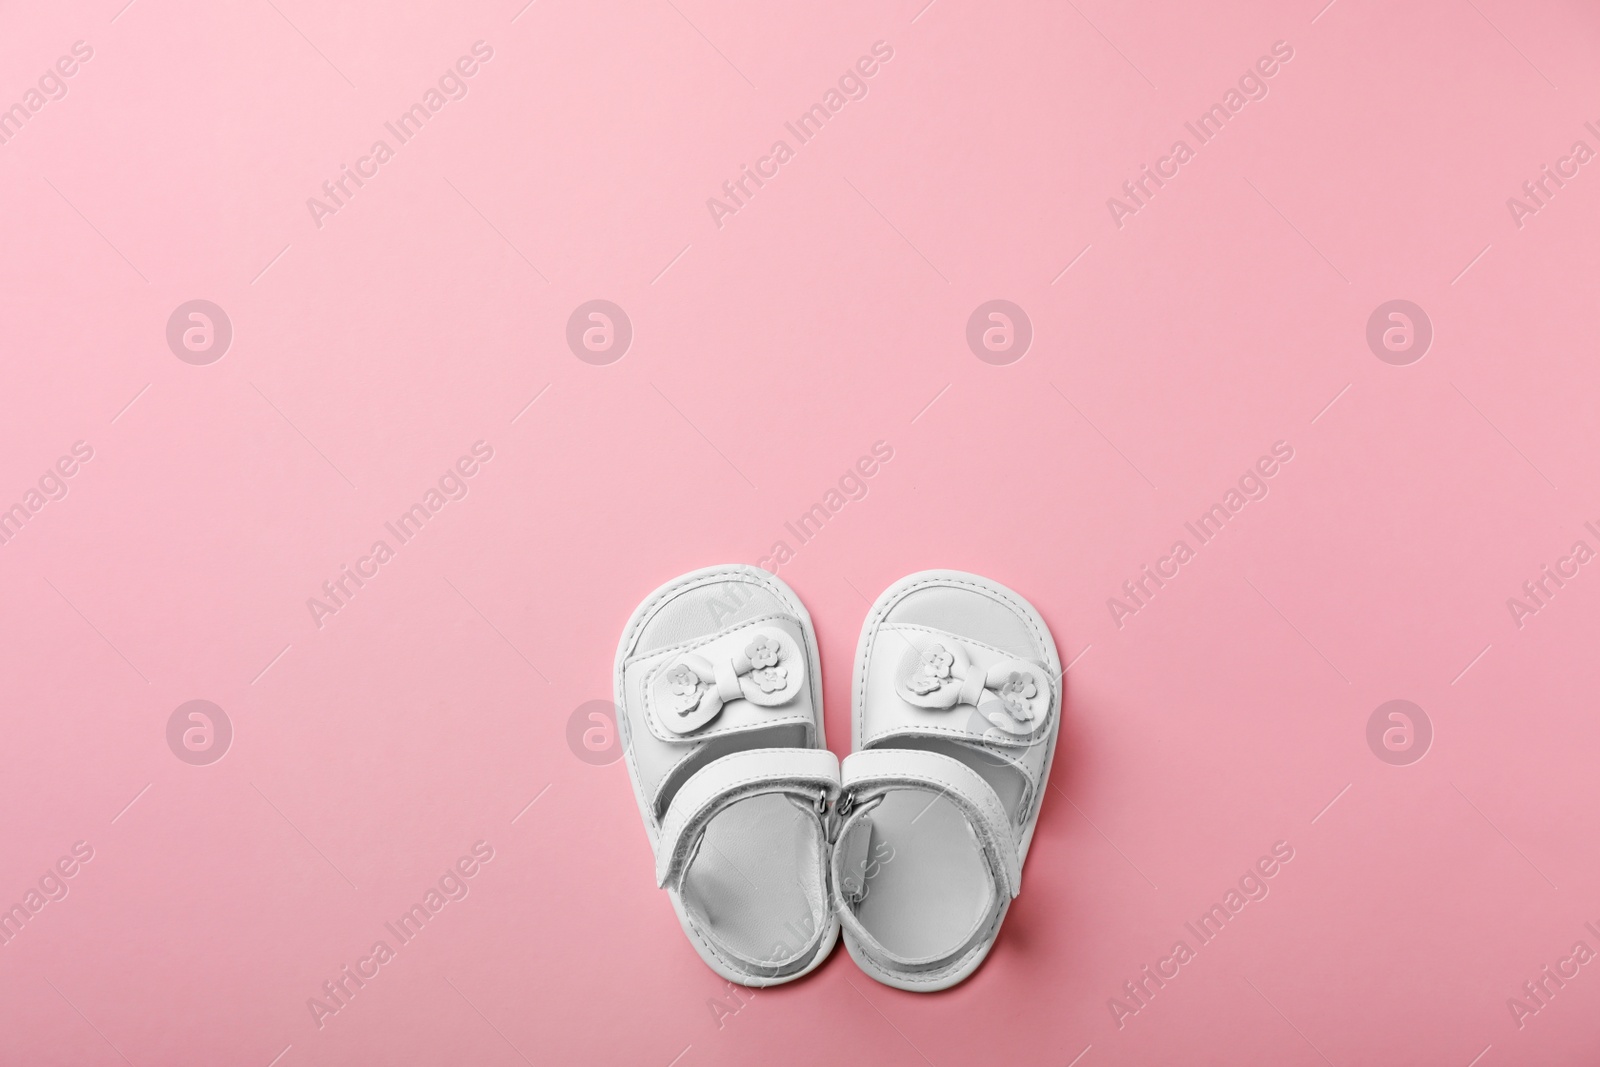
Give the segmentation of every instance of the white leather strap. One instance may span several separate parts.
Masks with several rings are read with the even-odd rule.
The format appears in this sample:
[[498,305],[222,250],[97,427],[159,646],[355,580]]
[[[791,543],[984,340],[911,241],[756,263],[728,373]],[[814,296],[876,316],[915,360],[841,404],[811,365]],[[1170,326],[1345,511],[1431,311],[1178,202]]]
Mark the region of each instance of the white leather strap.
[[856,793],[858,804],[862,795],[878,789],[907,786],[937,791],[952,800],[966,815],[978,839],[991,859],[1000,889],[1013,898],[1020,892],[1021,870],[1016,835],[1002,802],[986,781],[974,770],[952,757],[921,750],[887,748],[853,753],[842,762],[842,788]]
[[763,793],[786,792],[815,800],[822,796],[830,797],[839,789],[840,767],[837,757],[826,749],[772,748],[747,750],[719,758],[699,770],[686,781],[674,797],[664,819],[657,848],[657,885],[663,887],[679,882],[710,818],[734,802]]
[[[855,804],[868,806],[846,822],[841,829],[841,841],[852,834],[858,821],[869,816],[873,792],[901,786],[938,790],[953,801],[966,815],[991,865],[997,891],[1013,899],[1020,891],[1021,871],[1015,836],[1000,800],[982,778],[958,760],[940,754],[915,750],[887,749],[854,753],[843,762],[843,789],[858,796]],[[918,958],[907,957],[888,948],[872,934],[856,916],[847,887],[846,849],[836,849],[831,868],[838,917],[863,951],[901,970],[927,970],[936,968],[964,950],[989,922],[989,916],[982,917],[956,951]]]
[[864,724],[864,745],[871,746],[892,737],[927,735],[1021,752],[1051,737],[1058,682],[1049,671],[1035,661],[1019,659],[1006,651],[930,627],[902,624],[883,624],[876,635],[866,678],[864,705],[872,709]]

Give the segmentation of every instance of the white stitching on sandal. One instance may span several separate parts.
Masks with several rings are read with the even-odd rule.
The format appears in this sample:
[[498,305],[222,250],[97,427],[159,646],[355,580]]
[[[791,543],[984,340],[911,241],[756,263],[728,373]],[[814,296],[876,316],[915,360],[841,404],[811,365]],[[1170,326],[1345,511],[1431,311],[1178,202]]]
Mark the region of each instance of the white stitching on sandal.
[[838,927],[827,870],[830,851],[828,803],[838,790],[838,761],[825,747],[816,637],[806,610],[785,583],[757,568],[731,565],[695,571],[665,584],[643,601],[621,634],[614,674],[617,714],[629,776],[656,859],[657,883],[665,888],[686,935],[707,965],[728,980],[757,987],[792,981],[821,964],[837,941]]
[[[878,598],[864,623],[856,657],[853,691],[853,754],[843,761],[843,809],[855,808],[839,831],[852,836],[853,853],[862,853],[861,834],[872,843],[870,865],[860,873],[843,870],[843,848],[830,869],[846,945],[858,965],[879,982],[919,992],[947,988],[969,976],[989,953],[1012,898],[1021,890],[1021,871],[1034,831],[1059,729],[1062,673],[1054,641],[1036,610],[1018,595],[992,581],[958,571],[926,571],[903,578]],[[1008,648],[968,636],[982,632]]]

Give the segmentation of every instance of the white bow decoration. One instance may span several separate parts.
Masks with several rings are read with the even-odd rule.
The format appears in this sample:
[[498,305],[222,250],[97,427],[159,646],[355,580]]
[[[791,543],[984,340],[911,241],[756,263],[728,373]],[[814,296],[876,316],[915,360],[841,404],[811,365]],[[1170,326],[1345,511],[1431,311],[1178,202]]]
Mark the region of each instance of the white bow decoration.
[[778,630],[758,631],[742,649],[716,663],[696,653],[682,653],[659,672],[652,687],[660,723],[678,735],[693,733],[717,717],[726,703],[741,699],[762,707],[775,707],[789,702],[797,693],[804,678],[804,659],[793,640]]
[[911,652],[902,666],[897,687],[900,696],[915,706],[931,710],[944,710],[967,704],[978,709],[991,722],[1009,734],[1024,736],[1032,733],[1046,720],[1052,700],[1051,684],[1047,674],[1037,664],[1013,658],[1004,659],[985,670],[974,665],[966,650],[958,643],[932,643],[918,652]]

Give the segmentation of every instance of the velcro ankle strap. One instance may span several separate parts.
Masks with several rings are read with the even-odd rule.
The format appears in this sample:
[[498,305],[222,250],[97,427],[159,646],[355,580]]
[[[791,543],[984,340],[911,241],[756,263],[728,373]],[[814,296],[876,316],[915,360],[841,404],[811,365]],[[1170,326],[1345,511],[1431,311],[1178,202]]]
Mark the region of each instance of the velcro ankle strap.
[[719,758],[699,770],[686,781],[673,798],[664,819],[657,848],[657,886],[675,885],[681,878],[707,824],[718,813],[735,802],[760,794],[779,792],[802,796],[819,802],[819,808],[839,790],[840,770],[838,758],[826,749],[772,748],[747,750]]
[[[847,818],[841,829],[841,845],[858,835],[859,821],[867,818],[874,804],[873,794],[899,786],[939,791],[963,812],[986,856],[1002,901],[1015,897],[1020,890],[1021,869],[1014,832],[999,797],[982,777],[958,760],[937,753],[905,749],[882,749],[854,753],[843,761],[844,806],[860,807],[854,818]],[[831,873],[838,917],[861,951],[896,969],[925,973],[949,966],[992,926],[993,913],[981,920],[955,950],[915,958],[892,950],[876,938],[855,914],[846,865],[849,847],[836,848]]]
[[1020,891],[1021,869],[1016,835],[1002,802],[991,786],[975,771],[957,759],[929,751],[887,748],[852,753],[842,763],[842,788],[858,795],[867,791],[902,786],[934,790],[951,799],[966,816],[992,865],[1001,891],[1014,898]]

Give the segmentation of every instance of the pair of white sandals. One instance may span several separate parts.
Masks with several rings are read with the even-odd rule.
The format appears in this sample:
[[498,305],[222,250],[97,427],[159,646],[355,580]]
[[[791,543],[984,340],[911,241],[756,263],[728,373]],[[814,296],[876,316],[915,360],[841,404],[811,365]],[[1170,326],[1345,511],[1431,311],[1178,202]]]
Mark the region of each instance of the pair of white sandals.
[[842,931],[850,954],[867,974],[890,986],[921,992],[948,988],[969,976],[986,957],[1020,884],[1059,730],[1062,670],[1054,641],[1035,608],[1012,591],[982,577],[954,571],[925,571],[903,578],[877,598],[862,628],[853,680],[853,753],[840,762],[825,746],[818,648],[809,614],[788,585],[760,568],[734,565],[696,570],[662,586],[637,608],[623,633],[615,663],[616,706],[629,773],[656,858],[656,882],[667,890],[685,932],[705,962],[727,980],[758,988],[795,980],[822,964]]

